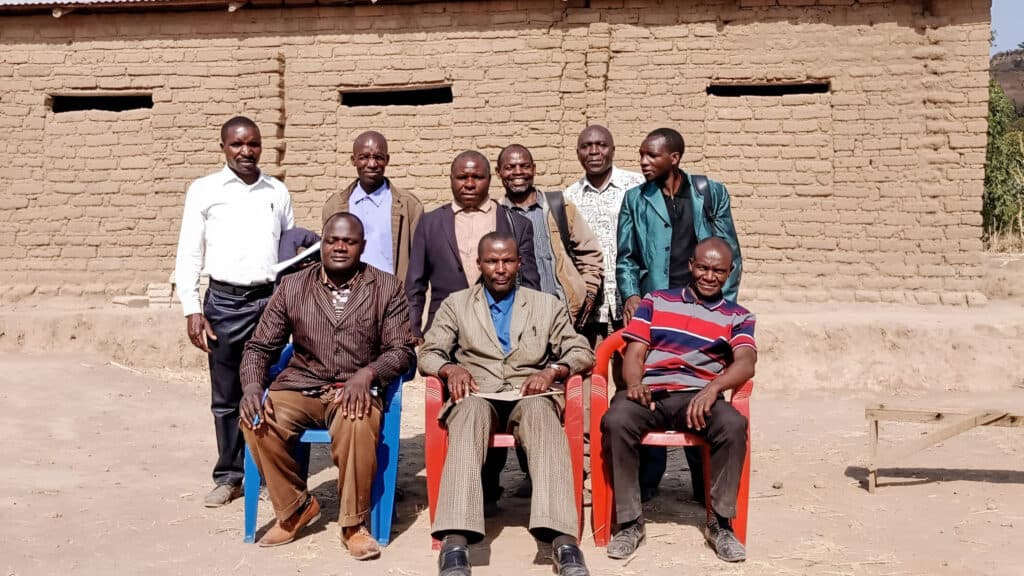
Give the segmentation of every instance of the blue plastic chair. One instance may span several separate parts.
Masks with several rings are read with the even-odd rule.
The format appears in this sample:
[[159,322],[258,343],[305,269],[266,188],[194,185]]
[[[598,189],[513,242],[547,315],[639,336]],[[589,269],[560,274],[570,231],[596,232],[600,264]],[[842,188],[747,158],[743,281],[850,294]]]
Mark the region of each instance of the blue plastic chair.
[[[390,542],[398,464],[402,394],[402,384],[415,376],[415,364],[408,373],[398,378],[384,389],[381,440],[377,448],[377,470],[371,490],[370,531],[380,545],[385,546]],[[244,471],[244,542],[253,543],[255,539],[261,476],[250,451],[246,445]],[[308,476],[310,445],[316,443],[328,444],[331,440],[328,431],[323,429],[309,429],[302,434],[296,447],[296,459],[299,464],[302,476]],[[272,380],[285,368],[293,353],[292,344],[288,344],[282,352],[280,360],[268,371]]]

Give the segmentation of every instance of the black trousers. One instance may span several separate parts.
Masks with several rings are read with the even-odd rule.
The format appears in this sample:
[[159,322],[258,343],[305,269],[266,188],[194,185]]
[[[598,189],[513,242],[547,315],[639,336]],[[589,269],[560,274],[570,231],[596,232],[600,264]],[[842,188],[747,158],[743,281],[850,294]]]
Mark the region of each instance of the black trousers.
[[211,410],[213,414],[218,451],[218,457],[212,473],[215,484],[241,485],[244,473],[244,441],[239,425],[239,405],[242,395],[239,370],[245,343],[250,339],[269,300],[271,290],[265,289],[242,295],[233,295],[209,289],[205,294],[204,313],[218,340],[207,339],[210,350],[208,357],[211,381]]
[[[660,484],[667,467],[667,452],[665,448],[653,446],[641,446],[640,482],[645,492],[653,494]],[[703,464],[699,448],[685,447],[684,451],[690,470],[695,499],[702,500],[704,495]],[[587,338],[591,348],[595,350],[609,334],[624,327],[621,320],[614,320],[610,323],[588,323],[581,334]],[[584,381],[585,435],[588,443],[587,448],[589,454],[590,412],[590,378]],[[612,377],[617,386],[622,386],[622,357],[616,354],[613,358]],[[586,468],[589,472],[589,460]]]
[[642,513],[639,473],[641,440],[646,433],[658,429],[669,429],[699,434],[708,440],[711,447],[711,487],[712,507],[717,514],[726,518],[735,518],[737,495],[746,449],[747,420],[721,397],[713,404],[705,429],[697,431],[685,427],[686,410],[696,391],[673,392],[655,402],[653,411],[630,400],[624,390],[615,394],[601,424],[603,451],[614,489],[617,521],[620,524],[637,520]]

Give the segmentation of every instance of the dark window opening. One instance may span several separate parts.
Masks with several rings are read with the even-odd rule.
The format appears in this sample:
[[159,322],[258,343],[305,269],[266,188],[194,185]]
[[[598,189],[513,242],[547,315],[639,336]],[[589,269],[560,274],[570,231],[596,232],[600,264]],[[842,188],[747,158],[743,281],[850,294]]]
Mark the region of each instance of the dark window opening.
[[150,109],[154,106],[151,93],[144,95],[56,95],[52,96],[51,109],[55,113],[89,110],[100,110],[117,112],[136,109]]
[[349,107],[374,106],[417,106],[437,104],[447,104],[453,102],[453,94],[450,86],[440,86],[442,87],[419,88],[375,91],[367,90],[360,90],[345,92],[341,92],[340,97],[341,105]]
[[828,93],[830,89],[830,81],[825,82],[764,84],[710,84],[706,91],[708,95],[724,97],[757,96],[776,97],[793,94],[813,94]]

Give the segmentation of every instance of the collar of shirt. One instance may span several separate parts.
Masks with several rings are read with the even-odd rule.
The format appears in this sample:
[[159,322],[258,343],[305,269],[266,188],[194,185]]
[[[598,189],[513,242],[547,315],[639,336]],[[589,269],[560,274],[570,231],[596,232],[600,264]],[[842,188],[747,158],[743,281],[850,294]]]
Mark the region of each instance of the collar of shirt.
[[252,184],[246,184],[226,163],[221,171],[223,179],[222,182],[226,184],[227,183],[236,180],[243,185],[251,188],[256,186],[265,181],[266,177],[266,173],[260,170],[260,174],[256,181]]
[[625,186],[620,182],[622,174],[621,170],[614,166],[612,166],[611,172],[609,178],[601,188],[597,188],[590,183],[586,176],[582,177],[580,181],[581,190],[584,192],[590,192],[600,194],[611,188],[625,188]]
[[319,276],[320,280],[325,287],[333,291],[353,288],[361,278],[365,264],[359,263],[359,268],[355,275],[347,282],[339,286],[334,284],[334,283],[326,274],[326,270],[322,264],[320,264]]
[[709,310],[715,310],[724,303],[724,297],[721,297],[717,300],[713,301],[707,301],[700,298],[695,294],[690,286],[686,286],[682,291],[681,297],[684,302],[693,304],[694,303],[699,304]]
[[501,204],[511,209],[523,212],[527,212],[536,208],[545,209],[547,208],[545,194],[534,187],[534,202],[524,207],[517,206],[506,196],[501,199]]
[[510,313],[515,297],[516,290],[514,288],[500,300],[496,301],[488,289],[484,286],[484,290],[489,307],[492,311],[503,315],[507,315]]
[[490,213],[493,209],[496,203],[491,199],[489,199],[483,203],[478,210],[467,210],[459,206],[454,200],[451,205],[453,211],[456,215],[461,212],[467,212],[467,213],[479,211],[485,213]]
[[390,187],[386,179],[383,184],[377,189],[369,193],[364,190],[358,181],[349,199],[350,204],[358,203],[368,199],[375,207],[380,208],[390,190]]
[[690,184],[689,179],[686,173],[680,169],[678,172],[681,177],[681,181],[679,186],[677,190],[675,191],[674,196],[678,198],[681,197],[689,197],[689,192]]

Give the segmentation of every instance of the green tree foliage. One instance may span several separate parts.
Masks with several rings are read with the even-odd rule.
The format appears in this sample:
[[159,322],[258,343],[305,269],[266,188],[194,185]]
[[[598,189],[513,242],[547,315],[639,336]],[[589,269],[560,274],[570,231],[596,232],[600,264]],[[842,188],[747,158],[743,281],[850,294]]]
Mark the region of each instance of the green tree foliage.
[[991,80],[989,87],[989,100],[988,133],[984,190],[983,214],[984,230],[987,237],[1014,232],[1021,233],[1021,203],[1020,186],[1013,177],[1012,170],[1021,152],[1017,146],[1010,128],[1016,119],[1016,112],[1012,102],[1007,97],[997,82]]

